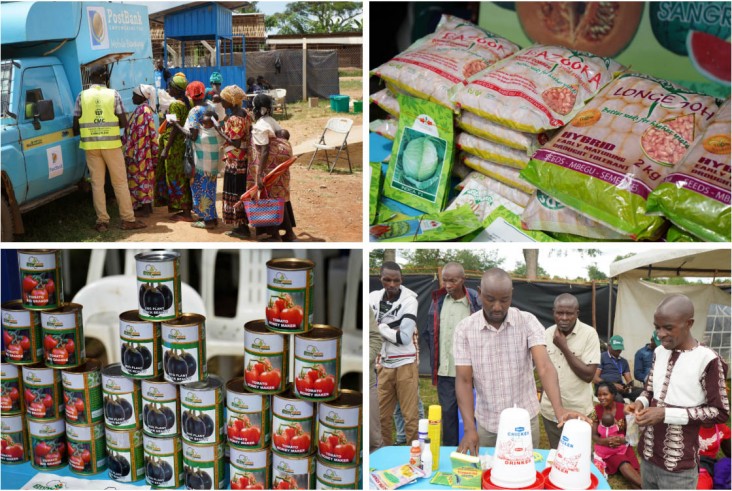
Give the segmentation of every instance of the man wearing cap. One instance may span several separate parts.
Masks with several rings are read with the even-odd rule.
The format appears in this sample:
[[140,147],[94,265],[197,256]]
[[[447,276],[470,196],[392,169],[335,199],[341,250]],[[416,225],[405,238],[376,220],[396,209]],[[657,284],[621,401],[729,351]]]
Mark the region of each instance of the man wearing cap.
[[[574,295],[564,293],[555,298],[553,309],[555,324],[544,331],[548,356],[557,371],[563,406],[567,409],[576,411],[588,417],[593,411],[593,396],[592,381],[600,360],[600,347],[599,338],[595,329],[579,320],[579,302]],[[540,406],[541,415],[551,448],[558,448],[562,430],[559,427],[549,398],[542,395]]]
[[634,359],[634,378],[642,384],[644,384],[652,366],[653,352],[660,343],[655,329],[649,343],[640,348],[636,353]]
[[694,322],[694,305],[686,295],[675,294],[664,298],[655,310],[653,323],[661,344],[654,352],[653,364],[642,393],[634,403],[625,407],[626,412],[633,412],[640,429],[640,439],[638,447],[641,467],[642,489],[696,489],[699,473],[699,431],[702,426],[726,422],[729,416],[729,400],[725,385],[724,363],[716,352],[700,344],[690,332]]
[[633,388],[629,365],[627,360],[621,356],[624,346],[624,340],[620,335],[615,335],[610,338],[607,351],[603,352],[600,359],[600,366],[598,367],[593,380],[595,384],[605,381],[613,384],[617,391],[615,398],[617,402],[623,402],[624,398],[628,398],[632,401],[641,393],[641,388]]
[[105,64],[92,68],[89,78],[92,85],[80,93],[76,100],[74,112],[73,129],[74,135],[80,135],[80,148],[85,151],[87,165],[90,174],[93,202],[97,218],[94,229],[101,233],[106,232],[109,227],[110,217],[106,210],[105,180],[108,169],[122,221],[120,228],[124,230],[144,229],[145,224],[135,219],[128,183],[120,133],[120,128],[125,129],[128,120],[118,91],[106,87],[107,72]]

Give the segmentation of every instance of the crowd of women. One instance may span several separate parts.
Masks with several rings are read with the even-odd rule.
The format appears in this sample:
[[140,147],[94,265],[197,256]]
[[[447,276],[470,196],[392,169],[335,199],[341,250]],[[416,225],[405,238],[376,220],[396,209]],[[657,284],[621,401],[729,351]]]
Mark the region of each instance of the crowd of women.
[[[242,107],[246,94],[238,85],[229,85],[219,91],[207,89],[202,82],[187,80],[184,74],[178,73],[168,80],[168,93],[173,100],[160,116],[161,126],[156,126],[155,114],[157,109],[156,90],[153,86],[141,85],[133,89],[133,102],[136,107],[124,132],[123,141],[129,186],[135,215],[139,217],[151,216],[154,207],[167,207],[170,221],[191,222],[192,227],[214,230],[222,223],[233,227],[226,234],[240,239],[254,238],[265,241],[296,241],[293,229],[295,222],[290,199],[288,169],[265,183],[264,176],[293,157],[288,134],[272,116],[272,100],[267,94],[258,94],[252,101],[250,110]],[[249,194],[285,200],[284,218],[280,226],[250,229],[241,196],[254,187],[257,192]],[[223,170],[223,190],[220,219],[216,204],[216,186]]]

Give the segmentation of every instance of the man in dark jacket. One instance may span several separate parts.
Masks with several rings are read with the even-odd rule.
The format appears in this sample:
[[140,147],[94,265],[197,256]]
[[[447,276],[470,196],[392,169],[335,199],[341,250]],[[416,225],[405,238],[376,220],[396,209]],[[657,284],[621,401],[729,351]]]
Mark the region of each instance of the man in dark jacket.
[[429,311],[427,332],[433,383],[437,388],[439,402],[442,408],[443,428],[443,446],[457,446],[459,442],[458,423],[458,409],[455,388],[454,342],[453,335],[455,326],[463,319],[481,309],[478,293],[474,290],[465,286],[465,273],[462,265],[451,261],[443,267],[441,276],[444,287],[432,292],[432,301]]

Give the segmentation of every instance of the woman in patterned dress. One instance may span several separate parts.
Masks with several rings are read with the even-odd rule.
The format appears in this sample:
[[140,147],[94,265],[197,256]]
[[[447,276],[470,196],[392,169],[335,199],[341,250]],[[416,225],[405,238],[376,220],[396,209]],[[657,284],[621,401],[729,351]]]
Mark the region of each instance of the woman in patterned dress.
[[[272,107],[272,100],[267,94],[258,94],[253,101],[254,112],[256,120],[251,132],[252,143],[251,147],[252,155],[250,162],[247,179],[247,188],[257,185],[258,193],[264,190],[263,177],[279,165],[292,157],[292,148],[286,138],[282,138],[277,135],[282,129],[275,119],[271,117]],[[290,192],[289,187],[290,175],[288,169],[270,185],[266,187],[266,195],[272,198],[283,198],[285,202],[284,218],[281,227],[266,227],[261,230],[269,235],[268,241],[284,241],[289,242],[298,240],[293,230],[296,225],[293,211],[290,201]],[[285,232],[284,236],[280,236],[280,229]]]
[[242,239],[251,237],[244,208],[235,206],[246,190],[247,172],[249,160],[248,151],[252,121],[250,113],[242,108],[242,102],[246,95],[242,89],[235,85],[224,87],[220,94],[223,106],[230,114],[225,121],[223,135],[226,141],[223,158],[225,166],[223,188],[223,203],[222,210],[224,223],[234,225],[233,229],[225,235]]
[[141,84],[133,89],[132,102],[138,106],[129,119],[122,138],[127,171],[128,184],[132,201],[133,208],[137,217],[148,217],[152,212],[155,177],[155,171],[158,161],[158,143],[154,117],[156,104],[154,86]]
[[[175,126],[168,123],[166,128],[159,136],[159,147],[160,151],[158,168],[156,173],[155,206],[168,206],[168,211],[175,214],[170,218],[175,221],[183,221],[192,222],[192,199],[189,181],[184,171],[185,138]],[[167,114],[175,115],[178,122],[185,122],[192,106],[186,95],[185,90],[188,84],[185,76],[180,73],[170,79],[168,93],[177,100],[170,104]]]

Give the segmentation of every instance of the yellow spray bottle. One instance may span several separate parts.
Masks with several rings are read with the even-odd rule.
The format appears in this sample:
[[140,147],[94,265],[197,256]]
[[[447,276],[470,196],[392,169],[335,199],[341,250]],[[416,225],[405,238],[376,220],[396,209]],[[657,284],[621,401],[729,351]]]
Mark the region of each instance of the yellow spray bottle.
[[428,436],[430,440],[430,444],[433,461],[432,469],[433,471],[438,470],[440,458],[440,451],[442,436],[442,413],[440,405],[430,405],[428,411]]

